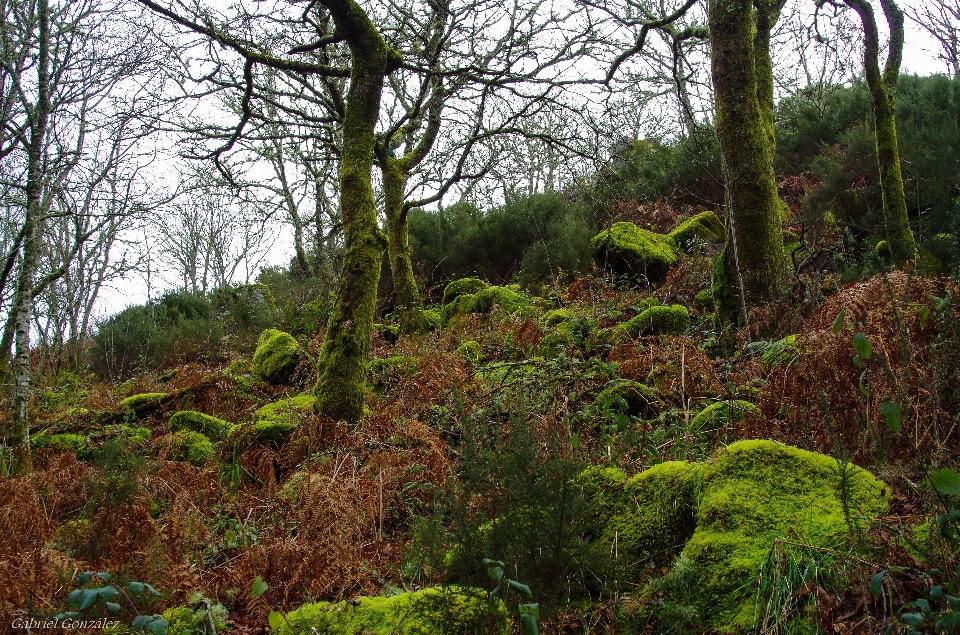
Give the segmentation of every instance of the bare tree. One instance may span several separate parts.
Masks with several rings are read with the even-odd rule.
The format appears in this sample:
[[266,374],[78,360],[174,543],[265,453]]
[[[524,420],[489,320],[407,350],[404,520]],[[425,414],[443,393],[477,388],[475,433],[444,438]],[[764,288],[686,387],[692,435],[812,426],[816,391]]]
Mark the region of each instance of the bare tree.
[[938,58],[946,64],[950,76],[954,79],[960,79],[960,3],[955,0],[927,0],[918,7],[906,8],[906,15],[936,40],[940,47]]

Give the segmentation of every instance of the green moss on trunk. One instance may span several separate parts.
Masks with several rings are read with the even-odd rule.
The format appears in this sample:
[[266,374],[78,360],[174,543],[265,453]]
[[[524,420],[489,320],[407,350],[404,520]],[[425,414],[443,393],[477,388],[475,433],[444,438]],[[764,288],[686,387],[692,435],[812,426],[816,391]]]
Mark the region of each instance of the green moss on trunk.
[[[709,15],[712,49],[712,68],[717,116],[717,130],[725,172],[728,202],[733,222],[728,229],[735,247],[725,250],[724,269],[727,278],[736,282],[746,303],[752,305],[777,297],[786,269],[780,221],[781,214],[773,167],[773,146],[761,101],[768,102],[760,95],[766,91],[770,66],[762,51],[757,55],[756,40],[763,42],[769,40],[755,35],[753,4],[748,0],[726,0],[711,4]],[[721,308],[731,319],[738,314],[736,306],[725,306]]]
[[377,215],[371,180],[375,142],[375,127],[378,121],[382,89],[385,77],[397,60],[363,9],[353,0],[333,0],[324,3],[330,11],[338,31],[344,38],[352,53],[352,70],[343,123],[343,146],[340,173],[340,206],[344,230],[345,250],[338,291],[318,361],[318,380],[315,388],[317,413],[356,425],[362,417],[365,380],[381,261],[386,245],[386,240],[377,223]]

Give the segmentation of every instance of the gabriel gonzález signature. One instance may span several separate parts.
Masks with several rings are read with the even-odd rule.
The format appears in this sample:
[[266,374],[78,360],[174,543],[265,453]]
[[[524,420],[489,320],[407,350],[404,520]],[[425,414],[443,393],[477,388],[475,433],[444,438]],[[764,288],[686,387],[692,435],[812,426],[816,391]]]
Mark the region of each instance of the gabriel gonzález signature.
[[48,619],[28,618],[17,617],[12,620],[11,627],[15,629],[77,629],[81,628],[102,629],[112,628],[120,625],[120,620],[105,618],[83,620],[75,618],[52,618]]

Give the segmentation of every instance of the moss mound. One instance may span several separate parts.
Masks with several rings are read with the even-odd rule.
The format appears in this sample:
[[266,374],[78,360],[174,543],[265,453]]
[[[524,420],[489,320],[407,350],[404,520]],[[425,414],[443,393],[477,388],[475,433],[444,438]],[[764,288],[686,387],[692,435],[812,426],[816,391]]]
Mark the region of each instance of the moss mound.
[[265,405],[254,413],[255,423],[252,428],[247,428],[239,433],[242,435],[251,434],[260,442],[282,445],[307,417],[312,416],[315,399],[313,395],[309,393]]
[[214,455],[214,448],[212,443],[203,433],[192,431],[175,432],[169,439],[170,452],[169,457],[173,460],[187,462],[202,468]]
[[442,301],[443,305],[448,305],[459,297],[465,295],[472,295],[487,287],[488,284],[478,278],[473,277],[459,279],[449,283],[444,289]]
[[634,338],[643,335],[677,335],[683,333],[690,326],[690,315],[685,306],[675,304],[671,306],[652,306],[622,325]]
[[722,427],[729,423],[742,420],[752,415],[760,412],[758,408],[750,402],[739,400],[729,400],[710,404],[691,419],[690,426],[691,430],[698,432],[712,431]]
[[354,635],[362,633],[373,635],[455,635],[466,633],[491,633],[505,635],[510,632],[509,619],[502,603],[497,603],[493,612],[488,608],[487,593],[481,589],[450,587],[437,587],[388,597],[365,597],[354,603],[341,602],[335,603],[322,602],[303,606],[285,616],[283,623],[273,632],[279,635],[309,635],[314,632],[329,635]]
[[267,329],[259,337],[257,347],[251,363],[251,373],[256,376],[275,385],[281,385],[289,382],[301,358],[302,353],[296,340],[290,334],[274,329]]
[[591,241],[594,257],[599,266],[619,276],[628,276],[635,279],[644,279],[650,283],[660,282],[678,257],[672,240],[665,236],[641,229],[629,222],[619,222],[595,236]]
[[725,228],[722,222],[714,212],[707,210],[683,221],[667,235],[682,251],[689,251],[697,240],[712,242],[723,242],[725,238]]
[[853,525],[863,524],[886,512],[890,496],[883,483],[868,472],[851,464],[841,465],[834,458],[769,441],[742,441],[731,445],[698,471],[700,495],[696,518],[696,528],[670,573],[659,584],[659,590],[676,603],[685,605],[685,612],[721,631],[737,631],[752,628],[755,616],[752,581],[776,540],[788,537],[814,546],[839,547]]
[[451,303],[446,306],[447,316],[452,317],[472,313],[489,313],[496,306],[500,306],[503,310],[513,313],[521,310],[530,304],[529,297],[509,287],[490,286],[484,288],[472,295],[460,295]]
[[68,452],[77,455],[83,453],[87,448],[89,444],[89,439],[83,435],[69,433],[53,434],[48,434],[41,432],[31,438],[31,446],[36,449],[51,449],[64,452]]
[[172,415],[169,420],[170,429],[175,432],[187,430],[201,433],[213,440],[221,440],[227,436],[234,426],[230,422],[196,411],[181,411]]
[[166,635],[212,635],[211,624],[215,627],[217,634],[227,627],[226,621],[228,613],[225,607],[221,604],[210,601],[210,611],[203,607],[195,610],[189,606],[179,606],[170,608],[163,612],[162,616],[168,623]]
[[478,364],[482,359],[482,348],[480,344],[473,340],[469,340],[463,343],[453,352],[474,364]]
[[120,407],[124,410],[140,415],[160,406],[163,401],[169,396],[168,393],[143,393],[128,397],[120,402]]
[[624,379],[618,379],[610,382],[598,395],[594,401],[594,408],[600,411],[614,411],[631,416],[647,419],[654,418],[659,415],[664,405],[655,389],[635,381]]

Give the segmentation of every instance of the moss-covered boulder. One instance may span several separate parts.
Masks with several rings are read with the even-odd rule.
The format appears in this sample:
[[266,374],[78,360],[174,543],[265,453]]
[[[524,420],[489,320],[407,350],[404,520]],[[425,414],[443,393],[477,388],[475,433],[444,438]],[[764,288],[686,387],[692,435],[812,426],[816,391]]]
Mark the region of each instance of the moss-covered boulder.
[[622,325],[634,338],[643,335],[677,335],[683,333],[690,326],[690,315],[685,306],[675,304],[671,306],[652,306]]
[[267,329],[259,337],[257,347],[251,363],[251,373],[256,376],[274,385],[282,385],[288,383],[292,377],[294,371],[301,360],[302,352],[296,340],[290,334],[274,329]]
[[181,411],[172,415],[169,420],[170,429],[175,432],[188,430],[202,433],[212,440],[217,441],[221,440],[227,436],[233,427],[230,422],[196,411]]
[[664,405],[655,389],[635,381],[624,379],[618,379],[610,382],[601,391],[594,400],[594,409],[598,412],[615,412],[645,419],[654,418],[660,414]]
[[479,278],[472,277],[455,280],[449,283],[444,289],[442,301],[443,305],[448,305],[459,297],[465,295],[472,295],[487,287],[489,285]]
[[120,402],[120,408],[126,412],[138,415],[142,415],[159,408],[169,395],[168,393],[143,393],[128,397]]
[[547,326],[552,327],[562,323],[563,322],[571,320],[577,315],[572,309],[566,308],[561,308],[548,311],[543,315],[543,323]]
[[723,223],[715,213],[708,210],[686,219],[681,222],[667,235],[680,250],[689,251],[698,240],[706,242],[720,243],[725,240],[725,228]]
[[489,313],[496,306],[510,313],[518,312],[530,304],[529,296],[509,287],[490,286],[484,288],[472,295],[461,295],[445,307],[448,317],[474,313]]
[[399,340],[401,333],[401,329],[399,326],[377,323],[373,325],[373,329],[380,333],[383,338],[387,343],[394,344]]
[[673,241],[668,237],[642,229],[629,222],[620,222],[596,235],[591,241],[594,257],[600,267],[615,274],[654,283],[660,282],[672,265],[676,263],[678,257]]
[[635,573],[652,566],[665,566],[677,557],[695,530],[696,500],[699,465],[683,462],[667,462],[655,466],[628,479],[624,473],[614,468],[589,468],[578,477],[577,482],[583,489],[593,514],[593,526],[597,528],[596,547],[606,553],[616,552],[616,558],[628,573]]
[[34,449],[46,449],[69,453],[76,455],[81,455],[86,451],[90,443],[87,437],[77,434],[70,433],[48,434],[45,432],[40,432],[32,437],[30,441],[31,445]]
[[658,590],[675,603],[683,606],[684,613],[718,631],[737,632],[751,629],[755,620],[754,584],[758,571],[778,539],[800,540],[806,544],[828,548],[840,548],[850,532],[885,513],[889,506],[890,494],[884,484],[868,472],[851,464],[842,464],[833,458],[770,441],[742,441],[731,445],[698,470],[697,478],[700,494],[696,512],[696,528],[670,572],[658,585]]
[[454,352],[455,354],[460,356],[473,364],[478,364],[482,358],[482,348],[480,344],[473,340],[469,340],[462,343]]
[[496,602],[492,611],[488,606],[487,594],[483,589],[452,587],[432,587],[419,591],[386,597],[364,597],[355,602],[321,603],[305,605],[285,615],[278,628],[271,631],[277,635],[310,635],[315,632],[327,635],[459,635],[467,633],[491,633],[497,635],[507,635],[510,631],[510,622],[503,603]]
[[255,424],[238,432],[243,436],[252,434],[259,442],[281,445],[292,435],[303,421],[312,415],[315,399],[313,395],[308,393],[291,398],[282,400],[263,406],[254,413]]
[[169,448],[169,458],[173,460],[187,462],[202,468],[214,455],[214,448],[212,442],[202,433],[189,430],[175,433],[166,440]]
[[689,428],[697,433],[714,431],[725,426],[730,423],[743,420],[751,416],[759,414],[760,410],[752,403],[740,400],[727,400],[710,404],[691,419]]

